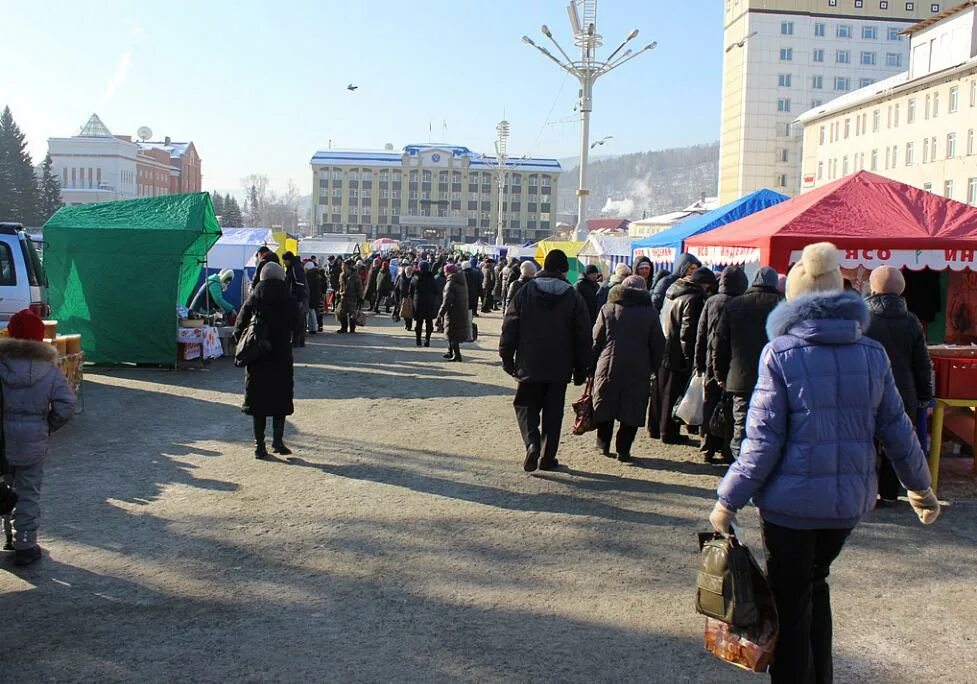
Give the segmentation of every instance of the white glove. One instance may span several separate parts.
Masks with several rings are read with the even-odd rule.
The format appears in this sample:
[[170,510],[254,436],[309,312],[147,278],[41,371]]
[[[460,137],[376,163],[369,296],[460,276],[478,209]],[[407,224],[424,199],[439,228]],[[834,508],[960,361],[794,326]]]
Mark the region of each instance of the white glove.
[[736,522],[736,513],[725,507],[721,502],[717,501],[709,517],[710,523],[715,531],[722,534],[728,534],[730,526]]
[[940,514],[941,510],[940,503],[931,487],[924,491],[912,491],[908,492],[908,499],[923,525],[929,525],[936,521]]

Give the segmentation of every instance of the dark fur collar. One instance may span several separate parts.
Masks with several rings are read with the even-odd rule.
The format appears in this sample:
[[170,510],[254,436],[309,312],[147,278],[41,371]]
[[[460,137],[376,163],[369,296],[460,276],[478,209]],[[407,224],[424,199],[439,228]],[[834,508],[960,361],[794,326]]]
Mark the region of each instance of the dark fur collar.
[[617,286],[612,289],[608,297],[608,304],[620,304],[623,306],[630,306],[651,305],[651,296],[649,291],[620,286]]
[[55,364],[58,359],[58,353],[55,347],[47,343],[34,341],[8,338],[0,338],[0,357],[12,359],[19,359],[33,361],[41,361]]
[[868,309],[863,299],[857,293],[849,292],[840,293],[822,293],[801,296],[778,305],[770,315],[766,326],[768,338],[772,339],[790,332],[793,327],[805,321],[814,320],[850,320],[859,324],[863,332],[868,329],[870,317]]

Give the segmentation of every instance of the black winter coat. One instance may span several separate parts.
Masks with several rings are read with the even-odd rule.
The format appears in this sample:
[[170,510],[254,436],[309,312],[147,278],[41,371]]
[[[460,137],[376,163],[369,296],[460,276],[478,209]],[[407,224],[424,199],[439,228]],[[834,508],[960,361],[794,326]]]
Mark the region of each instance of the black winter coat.
[[284,265],[286,275],[285,280],[285,284],[294,300],[300,305],[308,305],[309,301],[309,290],[305,271],[300,261],[296,259],[290,265]]
[[314,308],[321,302],[323,291],[323,271],[317,268],[306,271],[306,281],[308,286],[310,306]]
[[704,293],[700,286],[684,278],[675,281],[666,294],[664,307],[661,314],[662,327],[666,338],[666,350],[662,366],[674,372],[692,373],[695,363],[695,347],[699,321],[704,304]]
[[329,269],[329,283],[334,292],[338,293],[340,286],[340,282],[342,270],[342,265],[337,260]]
[[263,319],[272,347],[272,353],[246,366],[245,392],[242,412],[255,416],[279,416],[290,415],[294,412],[293,397],[293,372],[292,335],[299,312],[298,306],[285,283],[277,280],[265,280],[258,284],[242,308],[235,329],[239,338],[255,313]]
[[745,273],[741,268],[729,266],[723,271],[719,278],[719,284],[718,293],[707,299],[705,303],[698,327],[695,352],[696,366],[696,372],[704,374],[707,382],[716,380],[716,375],[711,364],[715,342],[715,336],[721,314],[730,300],[741,295],[747,290],[748,282]]
[[895,382],[908,413],[914,422],[919,404],[928,402],[933,396],[931,365],[922,325],[917,317],[907,309],[907,302],[902,296],[892,294],[870,296],[867,300],[871,318],[866,336],[876,340],[882,344],[889,357]]
[[585,276],[581,275],[574,287],[586,304],[591,325],[596,324],[599,309],[597,296],[600,289],[600,285],[587,279]]
[[727,393],[751,394],[756,386],[761,352],[767,343],[766,324],[769,315],[782,299],[777,289],[769,286],[753,286],[743,295],[728,303],[721,313],[715,336],[714,355],[711,364],[718,380],[725,382]]
[[439,306],[439,296],[438,285],[432,272],[428,271],[414,276],[410,282],[409,289],[409,295],[412,299],[414,308],[414,318],[418,321],[437,318]]
[[480,295],[482,290],[482,274],[480,270],[472,268],[464,269],[461,272],[466,282],[468,295],[468,305],[469,309],[475,309],[478,307]]
[[626,425],[639,427],[644,425],[650,390],[650,376],[660,367],[665,347],[665,339],[661,328],[658,311],[652,306],[650,292],[618,286],[610,295],[607,304],[600,310],[593,332],[593,356],[597,359],[594,377],[594,396],[595,419],[600,422],[617,420]]
[[393,280],[389,268],[380,267],[381,268],[376,277],[376,291],[378,296],[384,298],[389,296],[393,291]]
[[499,350],[504,366],[514,368],[516,379],[521,382],[544,383],[569,383],[573,374],[583,378],[592,363],[592,332],[586,307],[581,297],[561,275],[542,271],[520,289],[507,309],[503,320]]
[[468,338],[470,333],[469,318],[469,308],[470,294],[467,288],[466,278],[460,273],[454,273],[449,275],[444,289],[442,305],[439,314],[445,316],[445,333],[449,341],[456,342],[465,342]]

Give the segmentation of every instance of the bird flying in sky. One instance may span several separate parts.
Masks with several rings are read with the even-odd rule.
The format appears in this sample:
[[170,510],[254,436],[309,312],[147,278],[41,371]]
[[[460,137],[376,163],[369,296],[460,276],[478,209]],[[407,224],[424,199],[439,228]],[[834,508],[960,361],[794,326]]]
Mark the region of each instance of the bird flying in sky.
[[351,83],[347,86],[347,90],[354,92],[360,87],[355,85]]
[[591,144],[591,150],[599,146],[603,145],[613,138],[613,136],[606,136],[596,141]]

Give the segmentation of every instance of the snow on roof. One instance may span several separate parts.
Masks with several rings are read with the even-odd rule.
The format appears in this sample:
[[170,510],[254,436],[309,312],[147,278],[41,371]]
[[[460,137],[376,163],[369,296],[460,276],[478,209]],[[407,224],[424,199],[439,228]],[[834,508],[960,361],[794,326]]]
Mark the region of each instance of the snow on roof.
[[[431,144],[429,145],[406,145],[402,151],[358,149],[339,149],[333,148],[317,151],[309,162],[313,165],[322,164],[341,164],[345,163],[362,164],[368,163],[372,166],[402,166],[404,156],[417,156],[424,151],[435,150],[444,150],[450,152],[456,158],[468,158],[470,167],[481,169],[486,169],[497,166],[498,158],[473,152],[466,147]],[[559,173],[563,170],[558,160],[549,158],[510,158],[507,162],[507,168],[528,171],[539,171]]]
[[173,142],[167,143],[164,141],[141,141],[136,144],[145,149],[160,149],[169,152],[171,158],[180,158],[185,154],[192,143],[186,142]]

